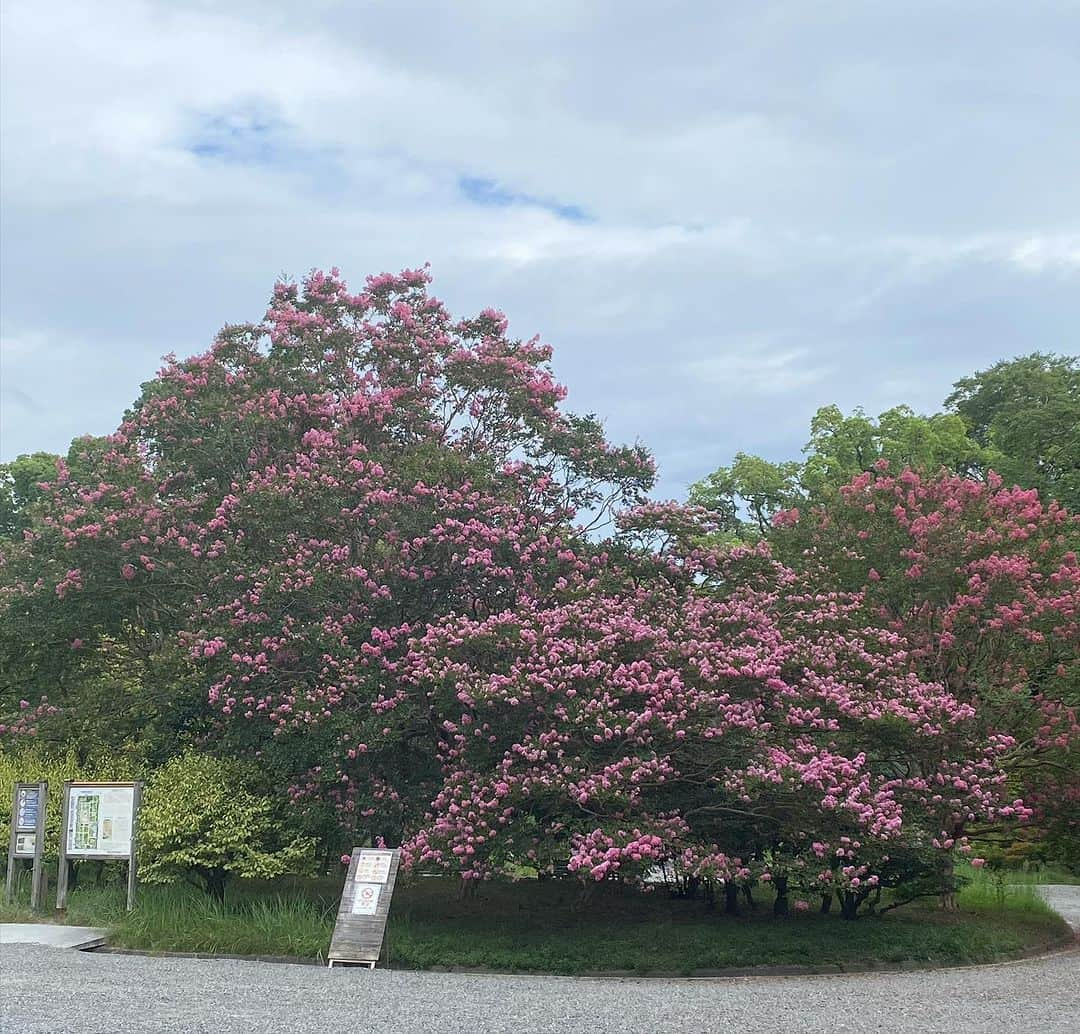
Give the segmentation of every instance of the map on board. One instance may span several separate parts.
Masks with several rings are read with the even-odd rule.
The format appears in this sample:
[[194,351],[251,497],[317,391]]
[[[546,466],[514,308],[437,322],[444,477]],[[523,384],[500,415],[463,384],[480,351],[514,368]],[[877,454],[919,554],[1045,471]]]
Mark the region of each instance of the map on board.
[[134,805],[134,786],[71,786],[70,792],[67,854],[71,856],[112,856],[125,858],[130,856]]

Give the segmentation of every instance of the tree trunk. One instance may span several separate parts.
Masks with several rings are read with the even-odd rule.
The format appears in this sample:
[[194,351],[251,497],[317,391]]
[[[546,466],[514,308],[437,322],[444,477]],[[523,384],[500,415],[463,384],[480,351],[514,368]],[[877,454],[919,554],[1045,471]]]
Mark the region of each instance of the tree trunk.
[[747,884],[742,887],[744,897],[749,908],[752,912],[754,908],[754,902],[750,885]]
[[582,884],[577,896],[573,904],[573,911],[583,911],[590,905],[597,895],[602,881],[591,880]]
[[773,913],[775,917],[785,917],[789,915],[788,878],[785,876],[774,877],[775,892],[776,894],[773,907]]
[[205,869],[200,872],[208,894],[219,904],[224,904],[226,889],[230,877],[228,872],[222,869]]
[[736,916],[739,914],[738,901],[739,889],[737,885],[732,882],[728,881],[724,883],[724,893],[725,901],[724,914],[731,916]]
[[953,857],[947,856],[943,864],[941,882],[941,908],[946,911],[953,911],[957,910],[956,893],[956,884]]
[[856,920],[858,909],[861,899],[858,895],[851,891],[843,891],[841,894],[841,910],[842,918],[846,920]]
[[820,914],[826,915],[830,913],[833,900],[833,893],[831,891],[822,895],[820,909]]

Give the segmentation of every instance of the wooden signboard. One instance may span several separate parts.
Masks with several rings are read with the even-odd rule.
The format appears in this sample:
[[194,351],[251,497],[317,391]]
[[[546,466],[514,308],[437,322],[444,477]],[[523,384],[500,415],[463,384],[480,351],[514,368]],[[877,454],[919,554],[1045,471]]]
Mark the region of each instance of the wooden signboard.
[[17,859],[33,858],[33,865],[31,883],[31,909],[38,910],[41,906],[44,876],[43,863],[48,786],[47,782],[29,783],[15,783],[12,806],[5,892],[5,901],[10,904],[14,895],[14,878]]
[[142,788],[142,782],[64,782],[56,908],[59,912],[66,908],[69,879],[69,860],[86,859],[129,862],[127,905],[129,912],[134,906],[136,879],[136,823]]
[[352,853],[328,956],[328,966],[346,963],[374,968],[380,955],[399,863],[400,850],[356,848]]

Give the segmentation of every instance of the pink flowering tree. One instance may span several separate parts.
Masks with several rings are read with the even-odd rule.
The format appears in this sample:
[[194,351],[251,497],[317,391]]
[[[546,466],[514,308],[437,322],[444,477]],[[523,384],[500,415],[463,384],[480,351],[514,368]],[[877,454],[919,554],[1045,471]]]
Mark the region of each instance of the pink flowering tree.
[[789,884],[812,886],[830,899],[835,891],[849,919],[870,895],[909,876],[895,860],[933,851],[934,835],[953,809],[989,822],[1010,806],[998,760],[1009,740],[984,734],[972,708],[910,670],[904,641],[894,631],[864,623],[862,597],[807,592],[791,571],[771,560],[764,546],[721,554],[693,547],[701,538],[700,513],[652,505],[626,515],[622,523],[628,537],[650,531],[647,554],[622,541],[625,583],[613,591],[612,572],[543,600],[479,618],[451,615],[410,640],[386,721],[412,727],[422,713],[436,723],[442,782],[421,825],[405,843],[408,865],[446,869],[476,880],[522,863],[550,873],[565,869],[592,885],[613,879],[639,882],[661,866],[712,891],[723,886],[729,911],[739,888],[756,881],[775,883],[779,911],[786,911]]
[[[277,287],[261,323],[226,328],[205,354],[166,364],[108,439],[78,441],[32,502],[21,539],[0,546],[0,735],[35,735],[136,750],[152,765],[185,747],[254,759],[288,794],[296,822],[321,838],[325,861],[367,837],[403,844],[407,865],[456,873],[469,884],[513,866],[569,875],[594,888],[615,880],[640,883],[662,868],[685,890],[721,891],[729,910],[752,884],[773,884],[780,913],[792,888],[816,890],[850,916],[938,856],[963,848],[968,830],[1026,815],[1014,759],[1059,757],[1068,747],[1070,658],[1053,643],[1076,630],[1071,519],[1014,494],[990,536],[967,489],[934,505],[947,516],[902,524],[894,511],[930,513],[936,489],[865,483],[844,497],[853,512],[794,519],[782,564],[763,546],[722,551],[704,511],[644,501],[654,470],[643,448],[609,446],[596,419],[566,413],[544,344],[511,339],[498,312],[455,321],[429,292],[425,271],[373,277],[354,295],[334,271]],[[970,552],[973,574],[996,586],[972,604],[942,590]],[[953,665],[939,663],[943,637],[927,634],[926,604],[949,611]],[[1006,679],[982,662],[977,641],[960,651],[975,611]],[[903,557],[916,574],[870,573],[867,550]],[[585,529],[615,515],[617,532],[602,542]],[[880,515],[858,493],[881,491],[894,510]],[[1028,691],[1024,725],[1002,703]],[[1003,568],[1024,591],[997,596]]]
[[[510,339],[504,317],[492,310],[458,321],[429,292],[426,271],[408,271],[371,278],[353,294],[336,273],[313,273],[301,285],[279,284],[261,323],[227,327],[206,353],[181,361],[170,358],[109,439],[79,441],[42,490],[35,518],[20,543],[3,547],[0,607],[4,701],[21,729],[68,736],[91,721],[100,699],[132,720],[112,730],[121,742],[157,728],[165,749],[179,737],[252,753],[293,783],[295,800],[340,820],[346,829],[397,837],[409,807],[425,800],[424,773],[432,767],[427,725],[391,729],[379,713],[395,692],[392,648],[448,612],[483,618],[592,571],[597,554],[572,524],[579,509],[600,520],[609,508],[637,500],[653,481],[653,463],[643,448],[609,446],[596,419],[565,413],[546,344]],[[27,687],[50,688],[48,706],[61,708],[51,726],[18,719],[39,704]],[[325,774],[363,756],[363,783],[327,787]]]
[[[822,588],[862,594],[869,619],[905,638],[913,671],[945,687],[955,699],[972,708],[983,728],[1009,738],[1001,760],[1013,794],[1022,802],[1002,813],[1006,819],[1030,818],[1062,849],[1080,839],[1080,726],[1080,563],[1080,519],[1055,502],[1045,503],[1034,490],[1007,488],[995,474],[982,482],[944,473],[930,478],[907,469],[894,475],[883,460],[872,473],[862,474],[841,490],[839,501],[825,508],[780,513],[773,546]],[[974,825],[962,808],[949,808],[935,839],[951,848]],[[928,787],[931,802],[949,799],[940,787]],[[974,826],[988,839],[1013,834]],[[945,787],[966,781],[962,775],[946,780]]]

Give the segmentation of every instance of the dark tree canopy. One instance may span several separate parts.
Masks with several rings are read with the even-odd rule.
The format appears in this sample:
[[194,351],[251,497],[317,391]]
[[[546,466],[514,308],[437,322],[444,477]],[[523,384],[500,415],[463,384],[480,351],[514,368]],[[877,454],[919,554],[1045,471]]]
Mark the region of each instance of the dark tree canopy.
[[1072,509],[1080,508],[1080,357],[1037,353],[1000,363],[957,382],[945,404],[963,419],[970,437],[991,453],[990,462],[1007,481],[1038,489],[1044,498],[1055,498]]

